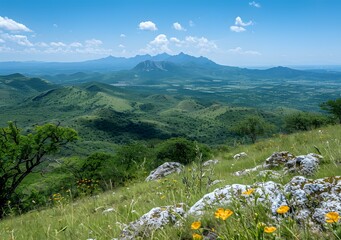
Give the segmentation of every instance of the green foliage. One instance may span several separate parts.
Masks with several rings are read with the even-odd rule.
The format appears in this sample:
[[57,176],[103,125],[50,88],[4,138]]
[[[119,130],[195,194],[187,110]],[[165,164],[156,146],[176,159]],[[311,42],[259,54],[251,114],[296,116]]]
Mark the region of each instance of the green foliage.
[[163,142],[157,147],[156,160],[157,165],[161,164],[168,161],[178,162],[184,164],[188,164],[196,160],[197,153],[196,149],[198,145],[202,154],[202,159],[207,160],[211,155],[210,149],[206,146],[202,144],[197,144],[196,142],[190,141],[184,138],[172,138]]
[[335,116],[338,120],[341,125],[341,98],[339,98],[335,100],[329,100],[320,104],[321,109],[322,109]]
[[[16,190],[24,179],[36,168],[47,159],[47,155],[55,154],[64,146],[68,143],[77,140],[77,134],[73,129],[61,127],[59,125],[47,124],[40,126],[36,126],[32,133],[25,135],[21,134],[21,130],[13,122],[9,122],[8,127],[2,128],[0,130],[0,206],[4,206],[8,201],[12,200]],[[0,207],[0,216],[2,218],[4,209]]]
[[275,127],[271,124],[267,122],[262,118],[258,116],[248,116],[248,117],[235,125],[232,129],[232,131],[236,132],[238,135],[242,136],[246,136],[250,138],[253,143],[255,143],[258,137],[264,135],[273,131]]
[[294,113],[286,116],[285,119],[285,125],[284,127],[287,132],[306,131],[322,127],[330,123],[330,119],[320,114],[314,113],[304,112],[300,112],[298,113]]

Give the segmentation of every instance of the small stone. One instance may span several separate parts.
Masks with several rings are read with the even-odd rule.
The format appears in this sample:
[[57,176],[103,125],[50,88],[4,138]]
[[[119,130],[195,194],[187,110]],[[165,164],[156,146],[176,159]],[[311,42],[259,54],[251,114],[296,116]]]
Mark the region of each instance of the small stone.
[[233,158],[236,160],[240,160],[238,159],[244,158],[248,156],[245,152],[240,152],[242,153],[239,153],[233,156]]
[[206,167],[210,165],[214,165],[218,163],[220,161],[216,159],[212,160],[209,160],[203,163],[202,166],[205,167]]

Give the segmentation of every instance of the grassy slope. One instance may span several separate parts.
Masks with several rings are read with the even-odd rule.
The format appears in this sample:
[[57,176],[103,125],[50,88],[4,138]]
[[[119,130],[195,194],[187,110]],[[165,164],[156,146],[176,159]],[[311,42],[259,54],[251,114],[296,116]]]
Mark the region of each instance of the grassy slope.
[[[341,151],[340,147],[341,135],[341,126],[332,126],[322,129],[322,133],[317,130],[309,132],[299,133],[286,136],[282,135],[247,146],[238,146],[230,151],[218,152],[216,156],[220,161],[214,168],[213,179],[220,179],[224,181],[199,193],[193,193],[186,197],[185,188],[181,181],[184,174],[189,173],[189,166],[183,174],[168,176],[166,180],[146,183],[142,182],[134,182],[125,187],[106,192],[97,196],[80,199],[69,204],[72,193],[60,192],[66,198],[60,203],[56,203],[54,208],[34,211],[21,216],[14,216],[0,221],[0,239],[23,239],[27,240],[46,239],[86,239],[90,238],[101,239],[111,239],[118,236],[120,232],[120,225],[137,219],[153,207],[162,206],[183,202],[191,206],[206,193],[211,191],[218,187],[234,183],[250,184],[262,180],[253,175],[241,177],[232,176],[233,172],[260,164],[275,151],[287,150],[296,155],[314,152],[314,146],[318,147],[324,156],[324,162],[314,178],[341,175]],[[156,231],[153,239],[179,239],[180,234],[183,240],[192,235],[189,226],[191,219],[179,230],[169,227]],[[298,239],[307,239],[303,232],[294,225],[291,230]],[[239,161],[233,160],[232,156],[242,151],[247,152],[248,157]],[[333,239],[334,236],[317,233],[309,239]],[[278,182],[286,183],[292,176],[286,175]],[[114,211],[107,214],[102,214],[102,210],[113,207]]]

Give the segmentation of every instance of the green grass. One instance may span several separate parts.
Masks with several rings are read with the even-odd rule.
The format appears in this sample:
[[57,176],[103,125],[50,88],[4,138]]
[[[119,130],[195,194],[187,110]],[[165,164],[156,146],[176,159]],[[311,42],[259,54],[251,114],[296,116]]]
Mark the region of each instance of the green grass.
[[[341,125],[324,128],[320,131],[303,132],[290,135],[277,135],[270,139],[258,142],[253,145],[237,146],[230,151],[218,151],[215,157],[221,161],[214,166],[211,178],[224,181],[216,185],[199,191],[191,190],[190,194],[186,194],[186,187],[182,182],[182,177],[192,171],[193,166],[188,166],[184,173],[171,175],[161,181],[149,182],[140,181],[132,182],[123,187],[117,188],[95,196],[74,200],[71,193],[65,189],[59,192],[65,199],[60,202],[55,202],[53,207],[47,205],[46,209],[38,209],[19,216],[10,216],[0,221],[0,239],[32,240],[43,239],[58,239],[62,240],[94,238],[98,240],[103,239],[111,239],[118,236],[121,230],[120,225],[128,223],[137,219],[154,207],[170,205],[184,202],[190,207],[205,194],[214,190],[215,188],[234,183],[249,184],[264,180],[253,174],[241,177],[234,176],[233,172],[258,165],[274,152],[287,150],[296,155],[307,154],[315,151],[315,145],[325,157],[318,172],[313,178],[340,175],[341,171],[341,150],[340,146],[341,136]],[[200,219],[204,227],[213,226],[219,235],[224,236],[228,239],[229,233],[233,228],[240,235],[240,239],[250,239],[253,230],[248,233],[243,227],[243,223],[254,224],[255,212],[259,213],[262,222],[276,224],[268,217],[269,209],[259,206],[251,206],[247,208],[241,208],[236,205],[228,207],[235,209],[235,214],[225,223],[213,218],[213,212],[209,212]],[[274,235],[268,235],[263,239],[336,239],[329,230],[322,232],[314,232],[301,227],[297,224],[288,220],[276,225],[278,229]],[[190,228],[190,224],[198,219],[191,216],[178,230],[171,226],[155,231],[152,236],[145,239],[190,239],[193,232]],[[232,155],[244,151],[249,156],[240,160],[233,160]],[[280,179],[279,183],[285,184],[292,176],[287,174]],[[113,212],[102,214],[102,210],[113,208]]]

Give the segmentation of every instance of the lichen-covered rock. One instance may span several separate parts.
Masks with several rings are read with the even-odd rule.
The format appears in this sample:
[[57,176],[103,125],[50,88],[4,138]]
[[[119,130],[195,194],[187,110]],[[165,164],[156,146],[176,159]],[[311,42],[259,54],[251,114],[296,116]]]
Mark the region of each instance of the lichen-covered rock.
[[220,160],[215,159],[211,160],[213,159],[209,160],[203,163],[202,166],[207,167],[208,166],[217,164],[219,161]]
[[238,176],[248,175],[249,174],[257,171],[261,169],[263,169],[263,165],[259,165],[253,168],[246,169],[238,171],[233,173],[233,175]]
[[[276,198],[279,193],[280,193],[281,185],[270,181],[269,182],[259,183],[252,185],[233,184],[217,189],[210,193],[205,195],[205,196],[194,204],[190,209],[188,213],[195,215],[202,215],[205,209],[214,207],[219,206],[225,206],[231,204],[232,201],[237,201],[241,199],[245,199],[249,202],[254,202],[255,195],[257,198],[257,202],[266,202],[272,203],[272,200]],[[255,191],[250,195],[243,193],[252,188]]]
[[277,167],[283,165],[289,161],[295,158],[295,156],[289,152],[287,151],[284,151],[280,152],[274,152],[271,156],[266,159],[264,167],[267,168],[272,168]]
[[247,154],[244,152],[240,152],[242,153],[239,153],[233,156],[233,157],[235,160],[239,160],[241,158],[247,157]]
[[287,200],[290,207],[295,210],[293,213],[296,220],[306,221],[308,219],[321,224],[325,222],[325,214],[333,211],[341,213],[341,176],[329,177],[315,180],[307,179],[301,176],[297,176],[284,186],[284,194],[285,194],[291,197]]
[[309,153],[311,154],[298,156],[291,160],[285,163],[285,168],[283,169],[287,172],[292,173],[299,173],[305,175],[313,175],[318,169],[320,160],[324,158],[323,157],[317,154],[311,153]]
[[128,224],[122,231],[118,239],[123,240],[131,240],[136,239],[140,237],[148,239],[152,231],[160,228],[168,224],[174,225],[180,218],[185,216],[185,204],[181,203],[174,206],[170,206],[158,207],[152,209],[137,220]]
[[182,170],[184,166],[181,164],[177,162],[166,162],[164,163],[150,173],[150,174],[146,179],[146,181],[150,181],[160,179],[170,174],[175,172],[180,173]]

